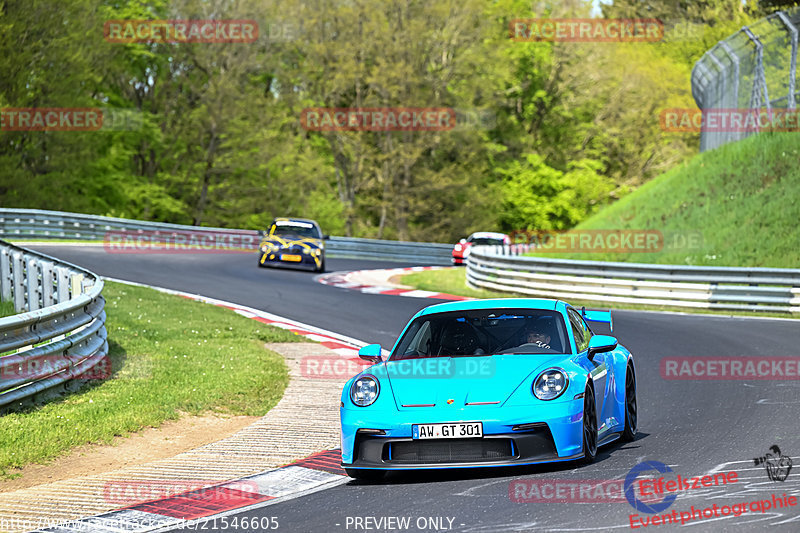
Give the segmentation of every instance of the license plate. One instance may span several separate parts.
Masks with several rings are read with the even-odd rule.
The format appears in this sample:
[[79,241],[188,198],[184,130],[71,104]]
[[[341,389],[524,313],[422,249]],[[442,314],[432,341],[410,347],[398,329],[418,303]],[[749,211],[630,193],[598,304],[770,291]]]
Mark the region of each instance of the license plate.
[[482,429],[482,422],[460,422],[456,423],[418,424],[412,424],[412,439],[436,439],[459,438],[479,438],[483,436]]
[[303,258],[299,255],[287,254],[282,254],[280,257],[282,261],[300,262]]

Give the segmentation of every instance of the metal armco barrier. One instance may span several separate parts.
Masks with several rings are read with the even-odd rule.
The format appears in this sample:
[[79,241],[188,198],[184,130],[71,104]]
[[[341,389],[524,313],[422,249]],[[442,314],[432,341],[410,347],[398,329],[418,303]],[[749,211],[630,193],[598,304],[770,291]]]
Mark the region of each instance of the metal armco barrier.
[[[786,269],[708,267],[565,260],[519,256],[526,251],[522,244],[503,247],[473,247],[467,265],[467,281],[471,286],[499,291],[536,296],[620,303],[631,303],[728,310],[739,310],[800,313],[800,270]],[[27,209],[0,209],[0,237],[21,239],[71,239],[102,240],[109,231],[161,231],[165,232],[182,231],[245,234],[259,234],[252,230],[238,230],[135,221],[117,218]],[[450,265],[452,244],[422,243],[336,237],[325,242],[329,256],[401,261],[430,265]]]
[[[148,222],[118,218],[43,210],[0,208],[0,238],[12,239],[67,239],[101,241],[110,232],[140,232],[157,233],[186,232],[260,236],[258,231]],[[411,262],[417,262],[428,265],[450,265],[453,244],[407,242],[339,237],[332,237],[325,243],[327,256]]]
[[548,298],[577,299],[590,301],[674,306],[691,308],[789,313],[800,313],[800,269],[708,267],[566,260],[521,256],[529,250],[520,244],[502,247],[473,247],[467,262],[467,282],[471,287]]
[[[5,302],[13,302],[16,315],[0,318],[0,407],[6,407],[13,403],[74,379],[83,379],[98,372],[98,366],[107,365],[108,344],[105,323],[104,300],[102,294],[103,282],[94,274],[69,263],[0,240],[0,299]],[[103,372],[110,372],[110,368],[104,368]]]

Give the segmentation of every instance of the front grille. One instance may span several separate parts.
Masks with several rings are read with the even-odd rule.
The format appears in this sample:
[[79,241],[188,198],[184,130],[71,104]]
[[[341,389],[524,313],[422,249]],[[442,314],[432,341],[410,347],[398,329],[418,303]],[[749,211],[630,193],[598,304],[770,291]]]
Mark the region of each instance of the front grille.
[[485,461],[492,461],[513,458],[511,439],[453,439],[451,440],[421,441],[399,442],[387,443],[384,452],[384,460],[394,463],[451,463]]

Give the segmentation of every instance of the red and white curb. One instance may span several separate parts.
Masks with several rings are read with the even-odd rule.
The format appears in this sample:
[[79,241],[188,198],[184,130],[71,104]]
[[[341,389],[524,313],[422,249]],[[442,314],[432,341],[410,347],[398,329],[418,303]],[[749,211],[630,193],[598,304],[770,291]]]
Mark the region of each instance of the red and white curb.
[[109,281],[130,285],[150,288],[163,293],[175,295],[229,309],[245,317],[250,318],[265,324],[287,330],[316,342],[342,356],[356,358],[358,349],[368,344],[359,340],[297,321],[253,308],[195,294],[112,278],[103,278]]
[[[451,267],[426,266],[403,268],[371,270],[363,270],[347,272],[336,272],[319,276],[315,279],[320,283],[345,289],[354,290],[364,293],[390,295],[418,298],[424,298],[455,301],[472,300],[472,298],[444,293],[398,287],[387,282],[393,276],[429,270],[438,270]],[[376,278],[386,284],[376,283],[370,280]]]
[[[340,466],[341,454],[339,449],[321,451],[289,465],[221,484],[177,494],[167,498],[136,504],[125,508],[66,522],[62,521],[34,531],[58,533],[109,533],[132,532],[143,533],[172,528],[179,525],[189,525],[213,517],[260,507],[345,483],[350,479]],[[282,328],[319,343],[345,358],[356,358],[358,349],[366,344],[359,340],[256,309],[204,296],[113,278],[103,278],[109,281],[148,288],[230,309],[241,315],[275,327]]]
[[[321,490],[344,483],[349,480],[339,465],[340,453],[338,449],[319,452],[307,458],[283,467],[230,482],[183,493],[159,500],[137,504],[126,508],[64,523],[37,532],[72,533],[83,532],[112,533],[129,532],[144,533],[184,526],[198,525],[211,518],[257,508]],[[253,517],[250,522],[257,521],[270,519]],[[264,529],[271,529],[269,522]]]

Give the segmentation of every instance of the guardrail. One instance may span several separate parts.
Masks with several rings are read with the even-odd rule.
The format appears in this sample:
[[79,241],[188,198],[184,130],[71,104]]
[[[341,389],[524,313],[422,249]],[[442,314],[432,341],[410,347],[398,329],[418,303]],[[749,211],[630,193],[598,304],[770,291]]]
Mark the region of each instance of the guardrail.
[[467,283],[473,287],[540,297],[623,303],[673,306],[691,308],[789,313],[800,313],[800,269],[710,267],[568,260],[521,256],[530,249],[523,244],[500,247],[473,247],[467,262]]
[[102,295],[103,282],[94,274],[69,263],[0,240],[0,299],[5,302],[13,302],[16,315],[0,318],[0,408],[76,379],[84,379],[90,375],[97,377],[98,364],[107,364],[108,348],[104,306],[105,302]]
[[[205,233],[260,236],[260,232],[253,230],[244,230],[138,221],[119,218],[41,210],[0,208],[0,237],[8,239],[60,239],[100,241],[105,239],[108,233],[123,232],[147,232],[151,234],[177,232]],[[331,257],[361,258],[393,261],[416,262],[432,265],[450,265],[453,244],[409,242],[339,237],[332,237],[326,243],[326,253]]]

